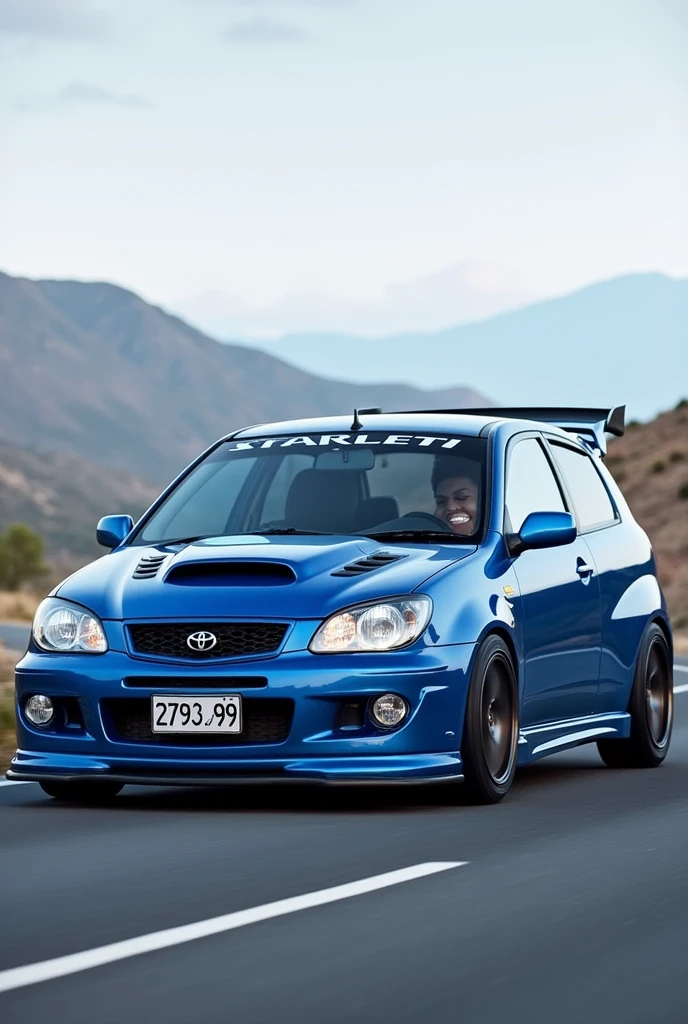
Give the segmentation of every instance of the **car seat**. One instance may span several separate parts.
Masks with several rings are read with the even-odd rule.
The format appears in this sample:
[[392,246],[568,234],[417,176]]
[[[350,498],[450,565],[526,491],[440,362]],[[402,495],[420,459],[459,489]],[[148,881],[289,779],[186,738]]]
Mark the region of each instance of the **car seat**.
[[352,533],[352,519],[360,498],[360,477],[358,471],[322,470],[311,468],[300,471],[293,479],[285,504],[285,524],[298,529],[330,533]]
[[389,521],[399,519],[399,508],[397,500],[390,496],[379,496],[365,499],[359,504],[354,514],[352,522],[352,532],[359,532]]

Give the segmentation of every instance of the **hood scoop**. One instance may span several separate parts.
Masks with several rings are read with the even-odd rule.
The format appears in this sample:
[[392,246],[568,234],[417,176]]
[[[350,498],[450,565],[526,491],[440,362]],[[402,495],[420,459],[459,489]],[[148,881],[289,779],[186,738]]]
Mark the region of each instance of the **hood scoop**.
[[353,577],[362,575],[395,562],[408,556],[382,551],[378,551],[369,556],[354,561],[331,573],[332,576],[339,577]]
[[141,558],[133,574],[133,579],[147,579],[154,578],[157,574],[162,564],[168,556],[164,554],[159,555],[146,555]]
[[248,587],[259,586],[276,586],[296,583],[296,574],[288,564],[265,561],[252,562],[233,560],[231,561],[196,561],[173,565],[165,578],[165,583],[192,586],[244,586]]

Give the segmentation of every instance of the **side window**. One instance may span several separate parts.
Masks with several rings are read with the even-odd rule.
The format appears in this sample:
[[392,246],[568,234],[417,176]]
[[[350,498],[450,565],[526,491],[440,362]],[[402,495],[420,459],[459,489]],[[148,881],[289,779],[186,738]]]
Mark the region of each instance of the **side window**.
[[517,534],[528,514],[537,511],[566,511],[561,492],[549,462],[538,440],[533,437],[518,442],[511,448],[508,459],[506,489],[506,507],[509,520],[507,527]]
[[605,486],[591,459],[587,454],[550,441],[550,446],[564,478],[573,502],[574,508],[580,532],[587,531],[613,523],[617,518],[613,505]]

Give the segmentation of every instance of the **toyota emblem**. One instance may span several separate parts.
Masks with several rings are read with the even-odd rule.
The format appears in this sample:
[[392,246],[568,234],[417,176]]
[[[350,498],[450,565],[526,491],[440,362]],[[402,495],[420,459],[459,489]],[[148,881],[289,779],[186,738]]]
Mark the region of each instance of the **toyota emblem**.
[[201,652],[208,651],[217,645],[217,637],[212,632],[202,631],[198,631],[187,636],[187,646],[193,650]]

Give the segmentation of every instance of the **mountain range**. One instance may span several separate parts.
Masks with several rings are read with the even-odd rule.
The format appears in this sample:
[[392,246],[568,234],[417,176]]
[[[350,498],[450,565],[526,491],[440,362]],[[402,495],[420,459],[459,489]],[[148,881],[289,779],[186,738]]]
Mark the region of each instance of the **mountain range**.
[[328,379],[335,374],[345,376],[346,363],[337,352],[330,353],[328,377],[320,377],[294,367],[276,357],[250,347],[220,343],[126,290],[110,284],[61,281],[33,281],[0,274],[0,440],[38,449],[60,451],[158,483],[164,483],[216,438],[247,424],[329,413],[353,412],[354,407],[414,408],[492,404],[485,396],[467,387],[455,386],[429,391],[403,384],[383,383],[371,385]]
[[[673,279],[658,273],[628,275],[591,285],[569,295],[540,302],[481,321],[444,330],[370,339],[323,332],[287,336],[272,342],[255,342],[267,351],[315,373],[329,372],[351,380],[386,381],[393,377],[424,387],[438,387],[451,380],[467,381],[505,405],[626,405],[631,418],[647,419],[672,406],[688,391],[688,279]],[[339,356],[337,367],[332,366],[332,352]]]

